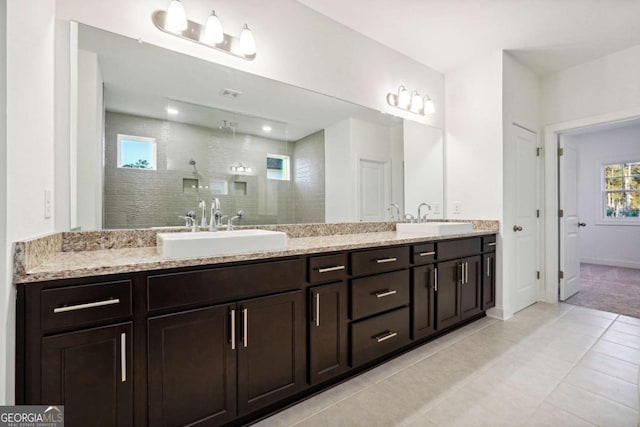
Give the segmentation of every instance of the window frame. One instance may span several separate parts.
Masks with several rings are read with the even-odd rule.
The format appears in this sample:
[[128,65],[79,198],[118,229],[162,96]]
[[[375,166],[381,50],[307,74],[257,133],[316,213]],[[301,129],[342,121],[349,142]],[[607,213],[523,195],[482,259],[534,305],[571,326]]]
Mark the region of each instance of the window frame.
[[[613,193],[636,193],[640,195],[640,189],[632,189],[610,190],[606,190],[606,167],[613,165],[621,165],[627,163],[640,163],[640,159],[632,160],[626,159],[611,159],[600,163],[600,178],[599,182],[600,192],[600,211],[598,224],[603,225],[625,225],[640,226],[640,217],[620,217],[622,218],[609,217],[605,214],[608,206],[607,201],[607,195]],[[624,180],[624,169],[621,179]]]
[[[267,153],[265,160],[268,161],[268,158],[272,158],[281,159],[283,162],[283,179],[275,178],[270,178],[268,172],[268,167],[266,172],[268,180],[279,181],[291,181],[291,156],[282,154],[277,154]],[[286,171],[286,176],[284,175]]]
[[[134,170],[149,171],[153,171],[157,170],[157,142],[156,138],[150,137],[145,137],[133,135],[121,134],[117,134],[117,160],[116,165],[118,169]],[[138,168],[124,167],[122,163],[122,140],[136,142],[147,143],[152,145],[152,163],[151,168]]]

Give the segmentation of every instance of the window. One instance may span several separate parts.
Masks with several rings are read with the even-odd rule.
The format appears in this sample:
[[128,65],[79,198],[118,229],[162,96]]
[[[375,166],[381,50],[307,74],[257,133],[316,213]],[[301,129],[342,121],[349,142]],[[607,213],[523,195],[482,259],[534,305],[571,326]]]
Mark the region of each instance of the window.
[[117,138],[118,142],[117,151],[118,149],[118,158],[117,167],[122,168],[151,170],[156,170],[156,142],[155,138],[142,137],[118,134]]
[[289,181],[290,179],[290,160],[289,156],[272,154],[267,154],[267,179]]
[[603,203],[604,207],[603,218],[614,222],[628,220],[639,220],[640,208],[640,161],[628,162],[612,163],[603,165]]

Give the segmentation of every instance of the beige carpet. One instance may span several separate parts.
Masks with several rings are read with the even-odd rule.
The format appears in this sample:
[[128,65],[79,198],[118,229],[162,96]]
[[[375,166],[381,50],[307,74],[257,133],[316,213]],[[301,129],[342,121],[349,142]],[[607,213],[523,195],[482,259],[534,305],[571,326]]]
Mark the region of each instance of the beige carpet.
[[581,291],[565,301],[571,304],[640,318],[640,269],[623,268],[589,264],[581,264]]

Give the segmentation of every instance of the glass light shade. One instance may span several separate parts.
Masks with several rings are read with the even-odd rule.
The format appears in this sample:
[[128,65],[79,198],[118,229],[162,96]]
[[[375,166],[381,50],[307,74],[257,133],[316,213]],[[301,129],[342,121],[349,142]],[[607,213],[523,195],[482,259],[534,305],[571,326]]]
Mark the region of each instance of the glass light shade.
[[218,44],[224,42],[224,35],[222,25],[219,19],[213,10],[212,13],[208,18],[204,26],[204,30],[200,40],[201,42],[209,44]]
[[424,100],[424,113],[426,114],[430,114],[435,112],[435,105],[433,101],[428,97],[427,96]]
[[419,95],[417,91],[414,91],[412,95],[410,109],[411,112],[420,114],[424,106],[424,103],[423,98]]
[[411,97],[409,93],[403,85],[399,89],[397,101],[398,102],[397,106],[401,108],[406,109],[408,108],[411,101]]
[[245,25],[240,34],[240,50],[242,54],[249,56],[256,54],[256,48],[255,39],[250,29]]
[[181,32],[187,29],[188,25],[185,11],[183,6],[180,0],[172,0],[169,5],[166,15],[165,22],[165,29],[172,32]]

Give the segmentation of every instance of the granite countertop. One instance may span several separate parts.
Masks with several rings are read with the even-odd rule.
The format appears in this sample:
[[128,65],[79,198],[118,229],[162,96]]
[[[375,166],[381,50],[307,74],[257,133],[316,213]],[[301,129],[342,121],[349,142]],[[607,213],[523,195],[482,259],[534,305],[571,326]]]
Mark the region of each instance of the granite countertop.
[[139,247],[82,251],[57,252],[36,266],[14,274],[14,283],[19,284],[64,279],[155,270],[173,268],[205,265],[283,257],[336,251],[389,246],[402,244],[495,234],[498,231],[485,229],[462,234],[444,236],[421,234],[401,234],[391,231],[289,238],[286,250],[210,257],[181,259],[163,259],[155,247]]

